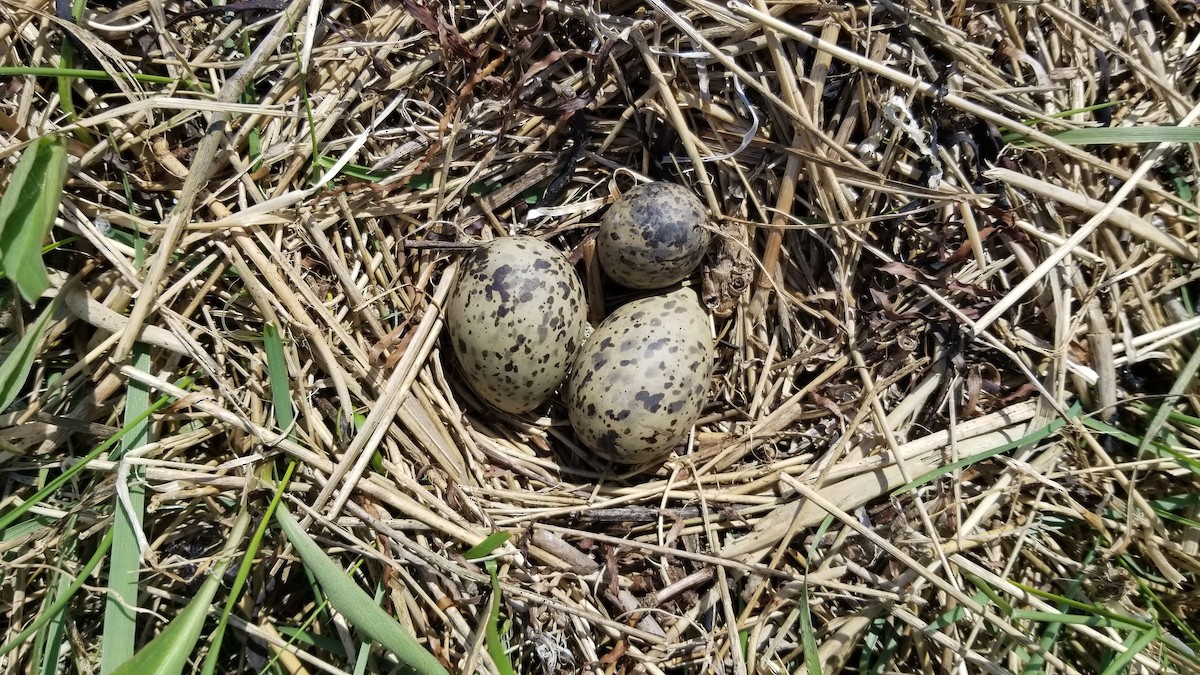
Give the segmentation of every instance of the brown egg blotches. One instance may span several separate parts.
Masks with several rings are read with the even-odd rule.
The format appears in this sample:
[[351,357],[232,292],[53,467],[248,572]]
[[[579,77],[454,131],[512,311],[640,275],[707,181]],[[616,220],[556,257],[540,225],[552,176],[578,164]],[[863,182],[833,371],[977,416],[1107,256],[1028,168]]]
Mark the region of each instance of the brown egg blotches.
[[565,399],[571,424],[581,442],[602,457],[628,464],[647,462],[664,457],[684,439],[699,417],[713,369],[713,347],[707,315],[692,289],[683,288],[664,295],[636,300],[617,309],[600,325],[577,355],[568,380]]
[[564,379],[576,353],[583,343],[587,309],[583,287],[573,268],[553,246],[531,236],[500,237],[479,247],[461,261],[457,282],[446,303],[446,325],[453,351],[470,386],[486,403],[508,413],[524,413],[545,402]]
[[609,208],[602,220],[597,237],[597,252],[601,266],[612,279],[629,288],[642,289],[664,288],[682,280],[694,271],[705,255],[710,240],[705,209],[690,190],[675,184],[659,182],[638,186],[626,193]]

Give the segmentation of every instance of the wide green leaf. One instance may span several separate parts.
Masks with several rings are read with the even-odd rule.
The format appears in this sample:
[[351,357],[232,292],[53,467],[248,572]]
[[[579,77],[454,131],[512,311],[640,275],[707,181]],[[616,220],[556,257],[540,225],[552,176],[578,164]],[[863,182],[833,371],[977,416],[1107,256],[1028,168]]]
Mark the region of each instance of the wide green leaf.
[[393,618],[377,605],[322,549],[303,529],[284,505],[280,504],[274,516],[283,531],[336,610],[342,614],[351,625],[393,653],[409,672],[421,675],[448,675],[438,660],[430,653]]
[[199,592],[159,635],[114,671],[114,675],[165,675],[182,673],[187,664],[188,657],[194,649],[213,599],[220,584],[220,576],[210,575],[201,586]]
[[0,200],[0,271],[10,278],[24,299],[32,305],[49,285],[49,278],[41,254],[42,244],[52,226],[62,194],[67,168],[65,146],[55,136],[43,136],[25,150]]
[[488,652],[491,657],[496,668],[501,675],[515,675],[515,671],[506,652],[499,627],[500,607],[502,600],[502,593],[497,571],[496,561],[487,559],[485,566],[491,578],[492,592],[485,631],[485,638]]
[[[100,668],[101,675],[110,675],[131,659],[135,652],[138,634],[137,623],[142,557],[141,542],[145,539],[142,531],[145,512],[145,488],[141,466],[125,466],[129,471],[118,471],[116,478],[118,482],[113,505],[116,516],[113,523],[114,537],[113,551],[108,560],[108,590],[105,601]],[[109,459],[116,461],[151,440],[151,419],[145,412],[151,406],[149,386],[132,379],[127,386],[124,416],[130,431],[122,440],[119,447],[109,454]],[[133,366],[142,371],[149,371],[151,367],[150,353],[146,345],[135,344]]]
[[225,570],[241,542],[250,522],[250,515],[247,507],[243,505],[225,546],[197,593],[163,631],[114,671],[114,675],[180,675],[188,664],[188,658],[194,650],[217,591],[221,588]]
[[0,411],[7,409],[17,398],[32,368],[42,337],[50,323],[51,319],[58,308],[59,302],[57,297],[29,327],[13,349],[0,364]]

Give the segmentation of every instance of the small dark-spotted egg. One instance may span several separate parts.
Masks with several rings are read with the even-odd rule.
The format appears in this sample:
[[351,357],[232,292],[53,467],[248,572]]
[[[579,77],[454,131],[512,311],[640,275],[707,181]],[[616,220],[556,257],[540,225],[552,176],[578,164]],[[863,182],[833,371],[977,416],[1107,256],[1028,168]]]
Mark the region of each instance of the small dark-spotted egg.
[[659,182],[638,186],[628,192],[609,208],[602,220],[597,237],[597,252],[601,266],[612,279],[625,286],[637,289],[655,289],[667,287],[687,277],[703,259],[710,240],[705,209],[692,192],[676,184]]
[[478,247],[460,263],[457,282],[446,303],[446,326],[454,353],[469,384],[480,397],[499,410],[512,413],[528,412],[543,403],[563,381],[576,353],[583,343],[587,309],[583,287],[573,268],[555,248],[539,239],[523,236],[501,237]]
[[565,397],[569,419],[580,441],[600,456],[622,463],[637,464],[663,458],[684,439],[699,417],[712,373],[714,344],[710,334],[708,318],[694,291],[684,288],[668,294],[631,301],[611,314],[593,333],[575,359],[567,384]]

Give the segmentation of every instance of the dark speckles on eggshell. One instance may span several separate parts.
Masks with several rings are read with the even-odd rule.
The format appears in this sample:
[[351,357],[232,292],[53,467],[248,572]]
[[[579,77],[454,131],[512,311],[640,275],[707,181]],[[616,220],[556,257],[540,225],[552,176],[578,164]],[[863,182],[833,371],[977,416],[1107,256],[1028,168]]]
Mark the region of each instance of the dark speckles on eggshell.
[[665,395],[663,392],[653,393],[643,390],[636,393],[634,399],[639,403],[647,410],[652,413],[656,413],[662,409],[661,402]]
[[541,405],[561,383],[577,349],[582,344],[587,310],[583,288],[573,268],[555,248],[533,237],[503,237],[478,247],[461,261],[458,280],[446,303],[446,324],[453,350],[468,383],[487,403],[505,412],[522,413]]
[[705,210],[695,195],[681,185],[660,182],[641,185],[630,190],[609,208],[602,220],[597,241],[597,253],[602,267],[615,281],[631,288],[644,289],[664,288],[685,278],[697,267],[705,254],[710,238]]
[[[667,295],[636,300],[613,312],[582,347],[568,377],[565,397],[570,421],[581,442],[601,456],[623,463],[638,463],[659,459],[683,440],[699,416],[712,372],[712,343],[707,315],[691,289],[680,289]],[[685,312],[675,314],[675,307],[683,307]]]
[[662,337],[658,339],[650,341],[646,343],[644,352],[646,356],[651,356],[657,352],[667,347],[670,342],[670,338],[666,337]]

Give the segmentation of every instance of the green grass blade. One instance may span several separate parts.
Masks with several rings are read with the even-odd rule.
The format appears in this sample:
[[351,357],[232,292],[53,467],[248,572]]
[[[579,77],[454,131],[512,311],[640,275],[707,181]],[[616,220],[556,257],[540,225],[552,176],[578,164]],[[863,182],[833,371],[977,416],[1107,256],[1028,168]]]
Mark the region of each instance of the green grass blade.
[[1130,571],[1143,597],[1147,598],[1153,606],[1156,614],[1155,621],[1156,626],[1165,639],[1171,639],[1175,638],[1169,633],[1165,633],[1162,628],[1162,621],[1164,617],[1172,625],[1188,640],[1187,645],[1180,645],[1176,650],[1180,657],[1189,661],[1197,672],[1200,672],[1200,637],[1197,633],[1193,623],[1177,615],[1148,583],[1146,575],[1138,575],[1125,555],[1119,559],[1124,567]]
[[[48,242],[42,247],[41,253],[44,255],[48,252],[69,246],[80,240],[79,236],[70,235],[54,241]],[[0,272],[0,279],[6,278],[6,276],[1,269]]]
[[[1179,372],[1171,388],[1148,425],[1138,447],[1138,460],[1143,458],[1162,428],[1178,400],[1195,382],[1196,373],[1200,370],[1200,350],[1194,352]],[[1189,458],[1181,456],[1177,453],[1169,453],[1183,464],[1192,468],[1194,472],[1200,473],[1200,464]]]
[[[126,425],[112,436],[49,482],[29,499],[0,515],[0,531],[4,531],[32,507],[39,504],[85,469],[88,463],[97,458],[104,452],[124,438],[132,429],[131,425],[135,424],[172,401],[171,397],[161,397],[143,413],[142,417]],[[175,384],[185,389],[191,386],[191,378],[184,378]]]
[[1059,594],[1048,592],[1016,581],[1008,580],[1012,585],[1026,592],[1046,600],[1050,600],[1067,607],[1091,613],[1097,616],[1106,617],[1121,625],[1140,630],[1149,630],[1153,625],[1140,620],[1118,614],[1103,607],[1082,602],[1065,597]]
[[268,527],[297,463],[291,461],[283,478],[279,483],[265,513],[250,540],[224,606],[217,626],[213,631],[211,644],[202,669],[202,675],[211,675],[215,672],[226,627],[239,597],[249,577],[257,553],[261,548]]
[[207,615],[217,592],[221,587],[225,569],[239,546],[249,526],[250,516],[248,509],[244,504],[228,536],[227,543],[197,593],[161,633],[117,669],[113,675],[180,675],[188,664],[188,657],[193,652],[201,634]]
[[1180,493],[1153,500],[1148,502],[1156,511],[1173,513],[1187,509],[1191,507],[1200,506],[1200,493]]
[[280,635],[287,638],[287,645],[298,645],[304,647],[318,649],[340,657],[345,657],[344,647],[340,640],[335,637],[317,634],[307,629],[310,622],[306,622],[305,626],[297,627],[283,625],[275,627]]
[[0,200],[0,268],[15,285],[26,302],[34,303],[49,285],[49,278],[41,255],[42,243],[51,229],[61,197],[67,171],[66,151],[62,142],[56,136],[43,136],[25,149]]
[[39,532],[39,538],[44,534],[48,534],[50,525],[59,519],[48,515],[42,514],[0,531],[0,542],[6,542],[23,537],[25,537],[35,532]]
[[1105,668],[1102,675],[1118,675],[1126,672],[1127,668],[1134,658],[1152,642],[1158,639],[1159,635],[1157,630],[1148,630],[1139,634],[1134,633],[1135,638],[1126,642],[1127,650],[1117,655]]
[[[33,653],[37,659],[34,675],[46,675],[58,672],[59,655],[66,640],[64,611],[51,612],[51,617],[44,627],[37,632]],[[60,571],[68,568],[67,561],[73,560],[76,554],[77,537],[75,536],[77,516],[72,514],[65,524],[64,531],[68,533],[58,547],[56,581],[44,601],[42,609],[39,613],[47,613],[50,606],[68,591],[71,581],[70,576]]]
[[494,560],[485,561],[485,566],[491,578],[492,586],[492,593],[485,631],[486,646],[496,668],[500,675],[515,675],[514,669],[504,647],[499,628],[499,611],[502,600],[502,592],[497,572],[497,566]]
[[[369,673],[378,672],[378,667],[373,670],[368,669],[372,667],[371,650],[371,642],[368,640],[363,640],[360,644],[359,649],[355,657],[354,666],[353,670],[351,671],[352,675],[366,675]],[[386,588],[384,584],[378,584],[373,599],[374,604],[380,605],[386,596]]]
[[[76,122],[77,114],[74,102],[74,93],[72,87],[72,78],[60,75],[57,79],[59,98],[59,106],[64,114],[64,121],[70,123]],[[60,64],[68,68],[75,64],[75,47],[71,41],[65,39],[60,48]],[[95,145],[95,139],[88,130],[80,128],[75,130],[75,135],[85,144],[89,146]],[[76,1],[72,8],[72,15],[77,23],[81,20],[84,7],[84,2]]]
[[[944,631],[948,627],[971,616],[971,611],[961,605],[955,605],[930,621],[924,630],[928,634]],[[987,594],[980,591],[972,595],[972,600],[977,603],[982,607],[986,607],[991,602]]]
[[[0,67],[0,76],[67,77],[81,79],[112,81],[113,77],[105,71],[89,69],[46,67],[10,66]],[[176,78],[164,76],[138,74],[134,74],[133,79],[140,82],[158,84],[175,84],[181,82]]]
[[[1185,414],[1175,410],[1168,411],[1168,418],[1170,421],[1183,423],[1195,427],[1200,427],[1200,418]],[[1144,413],[1156,412],[1157,408],[1144,403],[1136,403],[1131,407]]]
[[[320,628],[319,619],[324,618],[331,620],[328,610],[328,600],[317,587],[314,592],[315,601],[300,626],[296,627],[281,625],[276,626],[277,632],[289,638],[283,647],[303,646],[321,649],[338,658],[348,658],[346,646],[338,637],[317,635],[311,627],[315,624]],[[281,673],[286,672],[277,664],[284,650],[280,649],[276,651],[259,672]],[[311,575],[306,567],[305,575],[311,579]]]
[[1012,620],[1023,620],[1051,624],[1056,623],[1072,625],[1084,625],[1096,627],[1114,628],[1128,630],[1140,627],[1133,624],[1113,617],[1096,615],[1084,615],[1015,609],[1012,613]]
[[[1095,145],[1168,143],[1200,143],[1200,127],[1152,126],[1137,126],[1135,127],[1109,127],[1074,129],[1047,133],[1063,143],[1076,146]],[[1022,146],[1041,145],[1032,143],[1027,144],[1021,143]]]
[[6,643],[0,646],[0,657],[4,656],[22,644],[31,636],[40,630],[63,610],[74,595],[84,584],[88,578],[103,559],[112,545],[112,529],[110,528],[85,566],[74,579],[63,594],[55,600],[47,610],[41,613],[23,630]]
[[290,427],[294,419],[294,411],[290,393],[290,379],[282,340],[277,327],[271,324],[267,324],[264,329],[264,346],[267,363],[269,385],[271,389],[272,400],[278,425],[282,430]]
[[812,564],[812,561],[816,559],[817,555],[817,551],[824,539],[826,534],[835,521],[834,516],[826,516],[813,535],[812,540],[806,554],[807,564]]
[[[344,642],[336,637],[316,634],[311,628],[319,619],[327,614],[328,599],[318,593],[315,597],[316,601],[299,627],[283,625],[276,626],[277,631],[288,639],[283,648],[299,646],[320,649],[327,652],[331,655],[340,658],[348,658]],[[277,650],[259,672],[284,673],[283,669],[278,664],[284,649]]]
[[1088,428],[1102,434],[1109,435],[1139,448],[1139,452],[1149,453],[1162,458],[1168,457],[1176,461],[1180,467],[1188,470],[1196,475],[1200,475],[1200,463],[1191,457],[1172,448],[1168,445],[1155,440],[1149,440],[1149,434],[1135,435],[1093,418],[1084,418],[1083,423]]
[[247,137],[247,146],[248,154],[251,159],[251,171],[256,172],[262,167],[262,151],[261,140],[262,132],[256,128],[252,128]]
[[495,532],[487,537],[482,541],[464,553],[465,559],[473,561],[488,556],[495,550],[504,544],[511,536],[509,532]]
[[799,615],[801,636],[805,666],[808,675],[821,675],[822,671],[820,656],[811,619],[810,604],[807,583],[801,584],[799,603],[800,601]]
[[[212,636],[212,641],[201,671],[202,675],[212,675],[217,667],[224,635],[230,617],[248,579],[256,556],[262,545],[265,535],[296,465],[293,460],[288,466],[282,479],[276,485],[274,494],[248,545]],[[294,416],[290,393],[290,382],[282,340],[278,330],[273,324],[266,324],[263,335],[269,382],[277,421],[282,429],[291,426]],[[264,464],[259,476],[268,484],[274,483],[270,474],[271,468],[269,464]]]
[[982,579],[974,574],[964,573],[964,577],[982,593],[986,598],[981,604],[985,604],[989,601],[996,604],[1004,615],[1008,616],[1012,614],[1014,610],[1013,606],[1002,597],[988,584]]
[[864,639],[865,649],[861,650],[859,658],[859,671],[872,673],[884,671],[886,666],[900,648],[900,640],[894,625],[887,618],[876,618]]
[[301,527],[285,506],[281,504],[274,517],[310,572],[315,576],[331,603],[353,626],[392,652],[409,671],[421,675],[448,675],[446,671],[434,656],[429,652],[392,617],[372,602],[370,597],[362,591]]
[[[393,174],[386,172],[373,172],[367,167],[351,163],[343,167],[339,174],[364,181],[373,182],[379,182]],[[433,184],[433,172],[421,172],[414,175],[405,185],[407,189],[420,190],[429,189]],[[317,155],[314,161],[315,167],[326,170],[332,167],[337,161],[336,157]]]
[[60,303],[57,296],[28,329],[0,365],[0,411],[7,409],[18,397],[32,368],[42,338]]
[[[124,477],[118,472],[117,481],[124,481],[114,497],[114,548],[109,560],[108,591],[106,595],[100,666],[101,675],[112,673],[133,656],[137,637],[137,611],[142,557],[141,542],[145,536],[141,534],[145,502],[145,490],[142,479],[144,472],[136,465]],[[144,414],[150,407],[150,390],[145,384],[134,381],[129,383],[126,396],[124,416],[130,431],[122,440],[119,448],[109,455],[116,462],[131,450],[148,443],[150,435],[150,417]],[[149,371],[152,364],[146,346],[138,344],[134,350],[133,366],[140,370]],[[122,499],[122,490],[128,498]]]

